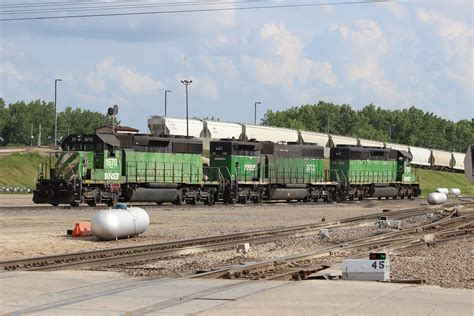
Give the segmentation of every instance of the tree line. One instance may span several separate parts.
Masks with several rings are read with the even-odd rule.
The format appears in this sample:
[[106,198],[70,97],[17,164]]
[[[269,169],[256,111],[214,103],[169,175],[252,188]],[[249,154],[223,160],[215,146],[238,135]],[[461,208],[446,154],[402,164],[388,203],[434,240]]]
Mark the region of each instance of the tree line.
[[355,110],[348,104],[339,105],[320,101],[313,105],[308,104],[281,111],[268,110],[261,121],[263,125],[288,128],[347,136],[365,139],[404,144],[441,150],[465,152],[468,146],[474,143],[474,120],[463,119],[456,122],[439,117],[430,112],[425,112],[414,107],[401,110],[392,110],[382,109],[372,104],[366,106],[360,110]]
[[[35,100],[28,103],[20,101],[6,105],[3,99],[0,97],[0,145],[37,145],[40,143],[45,146],[54,144],[54,102],[48,102],[41,100]],[[78,133],[94,133],[96,128],[105,124],[111,124],[111,119],[104,114],[79,108],[67,107],[64,111],[58,112],[58,140],[59,142],[69,134]]]

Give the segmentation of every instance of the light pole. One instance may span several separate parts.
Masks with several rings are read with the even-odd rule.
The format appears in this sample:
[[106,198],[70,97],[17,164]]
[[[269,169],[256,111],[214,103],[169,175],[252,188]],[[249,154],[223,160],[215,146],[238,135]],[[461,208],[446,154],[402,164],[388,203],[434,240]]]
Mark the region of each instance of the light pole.
[[55,113],[55,117],[54,134],[54,145],[57,146],[57,83],[58,81],[62,81],[62,79],[58,78],[59,79],[55,79],[55,94],[54,99]]
[[389,129],[389,142],[391,142],[392,138],[392,127],[395,127],[395,124],[390,124]]
[[254,107],[254,125],[258,125],[256,123],[256,119],[257,105],[261,104],[261,102],[255,102]]
[[188,87],[192,82],[192,80],[189,80],[186,79],[181,81],[181,83],[185,85],[186,101],[186,129],[187,133],[186,136],[189,136],[189,124],[188,107]]
[[167,114],[167,93],[171,93],[173,91],[169,90],[165,90],[165,101],[164,106],[165,104],[164,111],[164,116],[168,115]]

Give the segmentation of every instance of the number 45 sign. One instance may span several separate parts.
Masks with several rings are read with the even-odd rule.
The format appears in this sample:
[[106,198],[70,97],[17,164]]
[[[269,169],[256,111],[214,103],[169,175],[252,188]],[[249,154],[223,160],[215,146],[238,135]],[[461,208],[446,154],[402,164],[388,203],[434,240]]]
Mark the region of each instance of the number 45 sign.
[[388,258],[386,253],[371,253],[368,260],[366,259],[347,259],[343,261],[342,266],[342,279],[348,280],[371,281],[389,281],[390,277],[390,267]]

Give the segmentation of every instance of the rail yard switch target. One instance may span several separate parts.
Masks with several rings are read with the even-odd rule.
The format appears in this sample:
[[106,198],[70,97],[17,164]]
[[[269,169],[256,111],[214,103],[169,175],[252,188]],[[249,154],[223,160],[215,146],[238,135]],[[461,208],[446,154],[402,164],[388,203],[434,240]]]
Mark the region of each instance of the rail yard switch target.
[[385,253],[370,253],[369,260],[363,259],[347,259],[343,261],[342,266],[342,279],[347,280],[374,281],[389,281],[390,277],[390,266],[387,254]]

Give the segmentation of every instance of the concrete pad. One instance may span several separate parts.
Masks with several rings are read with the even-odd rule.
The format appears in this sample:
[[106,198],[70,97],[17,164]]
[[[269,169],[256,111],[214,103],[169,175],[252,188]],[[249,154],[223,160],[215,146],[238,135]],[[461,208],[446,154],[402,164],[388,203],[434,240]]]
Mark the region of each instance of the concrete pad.
[[62,271],[58,272],[6,272],[1,280],[0,313],[9,313],[43,315],[87,314],[92,315],[114,315],[124,313],[134,314],[175,315],[198,313],[208,315],[234,314],[238,315],[259,314],[295,314],[299,315],[330,314],[346,314],[359,315],[376,314],[393,315],[397,314],[468,315],[474,314],[473,291],[460,289],[444,289],[436,287],[372,282],[337,281],[303,281],[299,282],[172,279],[124,279],[122,275],[101,272],[81,271]]
[[211,310],[204,311],[202,315],[221,315],[225,313],[235,315],[247,315],[256,314],[263,315],[287,313],[299,315],[314,315],[316,311],[321,315],[333,314],[346,315],[432,315],[473,315],[474,310],[473,291],[464,289],[445,289],[429,286],[418,286],[398,284],[388,284],[375,282],[335,281],[305,281],[291,283],[287,286],[277,288],[221,305]]

